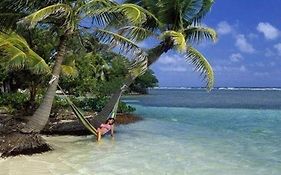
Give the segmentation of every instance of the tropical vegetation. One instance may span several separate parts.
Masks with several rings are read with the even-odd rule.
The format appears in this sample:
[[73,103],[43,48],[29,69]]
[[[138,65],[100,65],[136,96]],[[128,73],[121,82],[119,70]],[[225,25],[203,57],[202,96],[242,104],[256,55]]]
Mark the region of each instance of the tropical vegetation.
[[154,17],[149,12],[138,6],[133,4],[120,4],[107,0],[100,1],[94,0],[90,1],[68,1],[52,4],[44,7],[36,11],[21,19],[18,23],[31,29],[36,27],[40,28],[45,27],[49,30],[55,30],[54,35],[57,35],[58,39],[58,46],[54,53],[55,62],[53,66],[52,75],[53,80],[50,84],[40,106],[29,119],[25,128],[34,132],[42,130],[46,124],[47,124],[58,83],[63,61],[67,53],[67,42],[69,38],[74,37],[82,40],[85,30],[80,27],[81,21],[86,18],[91,18],[94,22],[94,36],[98,37],[101,41],[109,43],[113,46],[120,45],[122,51],[132,51],[133,55],[136,52],[140,53],[139,48],[134,43],[122,36],[101,28],[95,28],[98,26],[103,26],[114,20],[115,22],[118,19],[126,20],[126,22],[136,26],[142,24],[147,20]]
[[153,37],[161,42],[154,48],[148,49],[148,66],[156,62],[160,57],[164,53],[174,49],[193,65],[196,71],[200,73],[206,81],[206,85],[209,90],[214,86],[214,73],[210,64],[203,54],[200,53],[196,48],[191,45],[198,44],[204,40],[210,40],[215,42],[217,38],[217,35],[214,29],[207,27],[200,22],[210,10],[215,0],[177,0],[173,1],[167,0],[159,0],[156,2],[153,0],[128,0],[125,2],[134,3],[141,6],[151,12],[159,21],[159,23],[155,29],[155,24],[149,22],[145,23],[141,26],[126,26],[120,29],[119,32],[135,41],[142,41],[149,37]]
[[[129,87],[129,92],[147,93],[147,88],[157,86],[158,82],[152,70],[143,71],[158,60],[163,54],[171,50],[175,50],[194,66],[206,82],[206,86],[208,90],[212,89],[214,82],[214,73],[208,60],[193,45],[197,44],[204,40],[216,41],[217,35],[214,30],[202,24],[202,20],[211,8],[214,0],[160,0],[156,2],[152,0],[128,0],[122,4],[109,0],[24,0],[1,0],[0,5],[0,99],[0,114],[3,109],[15,115],[25,115],[29,117],[20,117],[24,124],[15,124],[18,129],[15,138],[22,137],[22,133],[41,141],[38,147],[45,151],[50,149],[37,134],[45,127],[49,120],[50,114],[54,114],[61,108],[67,109],[68,105],[64,99],[56,95],[58,84],[69,95],[77,106],[87,111],[100,111],[107,101],[111,94],[125,84]],[[160,42],[155,48],[141,49],[137,43],[144,42],[151,37]],[[135,109],[120,102],[119,112],[130,112]],[[14,145],[7,142],[8,148],[7,155],[16,150],[22,150]],[[21,139],[23,145],[31,141],[28,139]],[[30,147],[25,148],[30,151]]]

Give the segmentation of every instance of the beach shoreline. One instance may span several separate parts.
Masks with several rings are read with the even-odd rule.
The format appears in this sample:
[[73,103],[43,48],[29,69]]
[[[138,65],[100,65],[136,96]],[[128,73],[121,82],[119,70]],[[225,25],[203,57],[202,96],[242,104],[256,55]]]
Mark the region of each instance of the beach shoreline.
[[[58,118],[52,118],[49,123],[45,128],[40,134],[34,133],[23,133],[20,131],[22,126],[21,122],[9,116],[5,118],[1,117],[0,123],[2,127],[0,130],[0,152],[2,157],[6,157],[22,155],[30,155],[52,151],[53,149],[44,138],[46,136],[50,137],[55,136],[86,136],[91,134],[76,118],[71,115],[66,115],[69,117],[64,117],[64,119]],[[116,125],[126,125],[137,122],[143,120],[142,117],[127,113],[128,114],[118,114],[116,118]],[[90,121],[95,118],[91,117],[86,118]]]
[[[53,118],[41,133],[44,135],[57,135],[55,136],[62,135],[70,135],[74,136],[91,135],[91,134],[77,119],[70,116],[70,117],[62,119]],[[119,112],[116,117],[116,125],[125,125],[137,122],[143,120],[143,118],[134,114],[130,113],[126,113],[120,114]],[[86,118],[90,121],[94,120],[94,117],[90,116]]]

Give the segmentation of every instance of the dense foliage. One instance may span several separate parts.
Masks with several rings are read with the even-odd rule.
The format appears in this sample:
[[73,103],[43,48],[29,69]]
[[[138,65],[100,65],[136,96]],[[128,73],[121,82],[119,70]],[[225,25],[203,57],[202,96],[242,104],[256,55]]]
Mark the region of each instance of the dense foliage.
[[[77,37],[69,41],[70,49],[76,52],[68,52],[63,67],[63,74],[59,83],[63,90],[73,97],[73,100],[76,105],[87,111],[100,111],[107,101],[108,98],[121,84],[128,72],[129,61],[123,56],[109,51],[105,52],[100,50],[87,49],[85,48],[81,49],[81,43],[78,42]],[[36,74],[28,69],[5,69],[4,64],[0,64],[0,85],[1,89],[0,94],[0,107],[6,106],[9,111],[12,112],[20,111],[23,115],[29,115],[38,107],[50,79],[50,75],[44,74]],[[56,37],[49,37],[51,32],[37,29],[31,33],[23,31],[22,34],[27,40],[31,42],[32,48],[34,50],[43,58],[48,65],[52,66],[54,61],[52,57],[49,56],[53,54],[53,49],[57,43]],[[150,70],[148,72],[136,80],[136,83],[132,86],[131,90],[141,93],[146,91],[137,87],[145,88],[157,86],[157,80]],[[53,107],[54,111],[64,108],[68,108],[70,106],[61,98],[56,98]],[[123,103],[120,103],[119,108],[119,112],[131,112],[135,109]],[[97,44],[95,48],[101,47],[103,46]],[[25,93],[17,92],[19,89]]]
[[[185,58],[193,64],[196,70],[200,72],[207,81],[207,87],[211,89],[214,82],[214,77],[212,69],[206,58],[198,51],[190,45],[201,42],[202,39],[216,40],[216,32],[212,29],[200,24],[203,18],[209,11],[214,0],[205,0],[199,1],[195,0],[177,1],[173,2],[166,0],[162,0],[157,3],[153,1],[133,0],[126,1],[136,4],[119,4],[114,1],[92,1],[89,3],[86,1],[49,1],[45,3],[31,3],[28,0],[26,5],[20,3],[21,7],[14,8],[17,3],[9,4],[9,0],[3,0],[0,4],[0,8],[3,14],[0,18],[1,28],[12,28],[24,38],[32,50],[40,56],[49,67],[54,70],[57,62],[53,59],[58,59],[58,47],[62,42],[67,48],[60,55],[64,57],[62,66],[63,75],[59,83],[62,88],[70,95],[77,96],[83,96],[85,100],[93,99],[101,104],[105,101],[116,88],[119,87],[128,74],[128,60],[122,56],[108,51],[118,45],[122,47],[120,51],[128,50],[135,51],[139,49],[132,41],[140,41],[144,40],[148,37],[154,35],[161,41],[157,47],[148,50],[148,66],[153,63],[165,52],[171,49],[175,49],[185,54]],[[15,93],[18,89],[27,90],[29,97],[29,104],[31,109],[36,108],[36,101],[40,100],[44,91],[46,90],[50,76],[41,72],[35,72],[24,65],[24,69],[7,69],[6,65],[0,64],[0,83],[2,92]],[[150,69],[143,75],[137,78],[134,84],[130,85],[130,91],[141,93],[147,93],[147,88],[157,86],[157,80]],[[86,17],[92,18],[93,23],[85,27],[79,22]],[[6,20],[9,18],[2,18],[7,12],[11,12],[9,16],[11,20]],[[21,18],[20,27],[15,23]],[[95,32],[89,32],[90,27]],[[113,29],[111,32],[104,29]],[[68,38],[62,41],[63,36]],[[88,104],[83,106],[91,108]],[[92,109],[98,110],[99,106]],[[29,29],[23,28],[29,25]]]

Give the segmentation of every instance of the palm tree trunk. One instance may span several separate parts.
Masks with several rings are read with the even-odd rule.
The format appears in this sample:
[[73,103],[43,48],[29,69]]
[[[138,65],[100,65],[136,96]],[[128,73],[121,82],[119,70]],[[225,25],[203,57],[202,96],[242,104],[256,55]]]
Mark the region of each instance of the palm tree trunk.
[[[56,94],[57,87],[59,79],[58,78],[51,84],[50,84],[44,97],[42,102],[39,107],[35,112],[28,120],[28,121],[27,125],[25,129],[31,130],[33,132],[39,132],[44,128],[48,121],[52,106],[54,98]],[[52,74],[57,77],[60,75],[61,70],[61,66],[64,59],[64,55],[66,54],[66,43],[68,35],[66,32],[65,34],[60,37],[60,42],[58,47],[58,51],[56,57],[56,59]]]
[[171,48],[172,50],[173,45],[173,41],[172,40],[168,38],[169,39],[167,39],[162,42],[157,46],[153,48],[148,51],[148,57],[147,55],[148,61],[148,67],[152,64],[156,62],[160,57],[162,54],[168,52]]
[[[174,42],[169,38],[160,43],[160,44],[153,48],[149,50],[148,51],[148,56],[147,54],[148,62],[148,67],[150,66],[158,60],[162,54],[167,52],[171,49],[172,49]],[[125,81],[124,85],[126,85],[128,87],[133,83],[136,77],[134,77],[130,75]]]

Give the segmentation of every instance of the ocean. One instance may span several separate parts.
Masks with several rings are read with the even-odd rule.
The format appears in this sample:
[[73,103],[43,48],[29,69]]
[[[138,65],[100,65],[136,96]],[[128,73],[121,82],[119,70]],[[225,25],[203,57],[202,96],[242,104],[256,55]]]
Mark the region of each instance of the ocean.
[[99,143],[95,142],[93,136],[79,137],[68,136],[50,137],[46,138],[56,150],[51,152],[33,156],[24,156],[0,160],[1,173],[6,174],[67,174],[122,175],[128,174],[133,175],[214,175],[281,175],[281,89],[215,89],[209,93],[201,89],[181,89],[151,89],[149,95],[125,97],[121,99],[136,108],[135,114],[142,116],[144,120],[133,124],[118,126],[113,140],[108,135]]

